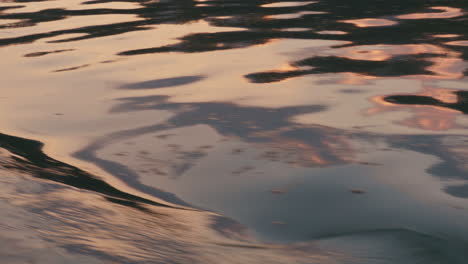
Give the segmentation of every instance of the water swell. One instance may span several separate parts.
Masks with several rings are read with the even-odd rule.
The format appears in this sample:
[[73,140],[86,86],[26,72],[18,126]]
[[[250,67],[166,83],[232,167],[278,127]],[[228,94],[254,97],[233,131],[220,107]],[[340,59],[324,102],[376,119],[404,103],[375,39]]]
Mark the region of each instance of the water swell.
[[[0,133],[1,199],[0,244],[9,245],[0,250],[0,260],[26,262],[32,259],[40,263],[68,263],[76,256],[80,263],[219,263],[220,259],[228,263],[465,263],[468,234],[466,203],[468,197],[467,106],[467,1],[356,1],[332,0],[310,1],[231,0],[43,1],[17,0],[0,2],[0,42],[2,82],[1,113],[1,121],[5,131],[28,130],[37,141]],[[44,154],[42,136],[55,137],[74,158],[93,164],[149,199],[115,188],[99,176]]]

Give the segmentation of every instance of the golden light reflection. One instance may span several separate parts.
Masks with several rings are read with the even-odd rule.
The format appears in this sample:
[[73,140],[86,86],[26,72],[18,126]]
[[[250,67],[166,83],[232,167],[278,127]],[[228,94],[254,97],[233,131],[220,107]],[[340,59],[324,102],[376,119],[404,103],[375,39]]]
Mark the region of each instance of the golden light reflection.
[[302,2],[277,2],[261,5],[261,7],[268,8],[277,8],[288,7],[292,7],[303,6],[315,3],[317,3],[317,1],[306,1]]
[[413,117],[404,120],[396,123],[404,126],[426,130],[435,131],[444,131],[460,127],[456,123],[456,118],[457,114],[452,112],[439,111],[438,109],[429,108],[422,111],[416,111]]
[[335,81],[336,84],[351,85],[361,85],[368,84],[370,80],[371,81],[377,79],[378,79],[378,77],[367,75],[356,73],[348,72],[344,72],[346,73],[342,73],[339,75],[339,79]]
[[276,149],[279,151],[269,151],[272,153],[264,157],[271,160],[286,162],[291,165],[307,167],[316,167],[329,166],[353,162],[354,152],[346,136],[342,135],[331,134],[327,136],[325,130],[323,139],[312,142],[302,141],[295,138],[278,135],[271,137],[272,142],[264,146],[272,149]]
[[302,17],[305,15],[322,14],[326,14],[326,12],[316,11],[303,11],[301,12],[290,13],[284,14],[280,14],[264,16],[263,19],[269,20],[274,19],[294,19]]
[[310,28],[286,28],[282,29],[282,31],[297,32],[310,31]]
[[[89,4],[83,5],[83,0],[68,0],[66,1],[45,1],[29,2],[25,5],[17,8],[7,10],[6,13],[10,14],[39,12],[40,11],[53,9],[76,10],[86,10],[102,8],[107,8],[127,10],[137,9],[137,8],[141,7],[141,4],[137,2],[110,2]],[[94,20],[92,21],[99,22]],[[2,4],[4,3],[2,0]]]
[[[418,75],[417,78],[423,77],[426,79],[458,79],[463,77],[465,69],[468,67],[468,63],[461,58],[461,53],[456,51],[455,51],[431,44],[408,44],[404,45],[371,45],[352,47],[347,47],[333,50],[332,53],[345,58],[356,60],[379,61],[386,61],[400,55],[405,55],[432,54],[435,56],[424,59],[432,63],[433,64],[425,69],[433,73],[431,74]],[[352,80],[340,83],[347,83],[351,84],[356,82]],[[464,42],[457,42],[458,46]],[[355,78],[360,76],[351,76]]]
[[455,34],[434,34],[436,35],[431,35],[435,38],[453,38],[458,37],[461,35]]
[[[73,28],[77,29],[78,28],[93,26],[99,26],[110,25],[115,23],[119,23],[136,21],[140,21],[144,20],[136,15],[130,14],[103,14],[99,15],[95,15],[67,17],[59,20],[43,22],[32,27],[25,27],[15,28],[14,33],[8,35],[9,38],[16,37],[18,38],[25,37],[31,34],[45,34],[49,32],[60,31],[64,31]],[[55,2],[54,0],[49,2]]]
[[444,19],[453,18],[461,16],[465,15],[464,14],[463,10],[459,8],[446,7],[442,6],[437,6],[439,7],[431,7],[429,8],[435,10],[439,11],[439,10],[443,12],[420,13],[419,13],[400,15],[395,18],[402,19]]
[[294,163],[303,166],[323,166],[332,164],[333,162],[324,158],[320,153],[320,151],[315,147],[293,139],[280,139],[279,142],[281,144],[281,148],[292,149],[296,149],[300,153],[298,159],[294,161]]
[[340,21],[342,22],[349,23],[353,24],[358,27],[373,27],[392,26],[398,24],[398,22],[386,19],[372,18],[365,18],[365,19],[345,20]]
[[426,54],[426,53],[443,55],[450,54],[453,56],[459,55],[459,53],[455,53],[448,50],[439,46],[428,44],[406,44],[402,45],[366,45],[341,48],[333,52],[341,57],[357,60],[384,61],[398,55]]
[[282,65],[276,69],[280,72],[285,72],[298,70],[299,68],[296,66],[292,65],[288,63]]
[[453,41],[445,43],[446,45],[459,46],[468,46],[468,40],[462,40],[460,41]]
[[433,89],[428,88],[421,92],[419,95],[431,97],[439,100],[445,103],[456,103],[458,100],[456,95],[454,94],[455,90],[444,89],[436,88],[431,88]]
[[335,30],[324,30],[322,31],[315,32],[318,34],[333,35],[344,35],[348,34],[348,32]]
[[[370,99],[376,105],[370,108],[365,111],[365,115],[375,115],[387,112],[406,110],[410,112],[412,116],[406,119],[396,122],[397,124],[412,128],[434,131],[444,131],[462,127],[456,123],[456,117],[462,114],[459,111],[435,105],[408,105],[396,104],[386,101],[384,96],[377,96]],[[459,102],[455,93],[454,95],[455,90],[445,89],[426,86],[421,92],[412,95],[430,97],[440,101],[442,103],[452,104]]]
[[434,63],[434,64],[426,69],[436,74],[437,75],[427,76],[427,78],[444,79],[456,79],[463,78],[464,74],[464,70],[468,67],[468,63],[462,59],[457,57],[458,54],[452,51],[451,54],[455,54],[457,55],[452,55],[448,57],[435,57],[428,60]]

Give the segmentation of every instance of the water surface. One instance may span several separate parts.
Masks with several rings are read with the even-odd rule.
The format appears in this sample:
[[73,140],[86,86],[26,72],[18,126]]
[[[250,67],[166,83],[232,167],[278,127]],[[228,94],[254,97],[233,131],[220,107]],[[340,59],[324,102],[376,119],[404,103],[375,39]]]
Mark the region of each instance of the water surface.
[[310,1],[204,0],[109,1],[56,0],[52,1],[0,0],[0,71],[2,76],[0,150],[0,243],[0,260],[10,263],[384,263],[466,263],[468,240],[468,135],[468,4],[464,1],[359,1],[329,0]]

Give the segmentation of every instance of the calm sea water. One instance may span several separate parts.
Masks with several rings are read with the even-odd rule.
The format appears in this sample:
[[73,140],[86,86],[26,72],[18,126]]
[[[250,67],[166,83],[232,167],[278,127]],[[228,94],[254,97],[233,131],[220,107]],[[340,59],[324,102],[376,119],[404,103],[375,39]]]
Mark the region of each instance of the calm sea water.
[[257,0],[0,0],[0,263],[94,264],[127,263],[206,263],[435,264],[468,263],[468,46],[468,2],[464,0],[383,1],[359,0],[277,1]]

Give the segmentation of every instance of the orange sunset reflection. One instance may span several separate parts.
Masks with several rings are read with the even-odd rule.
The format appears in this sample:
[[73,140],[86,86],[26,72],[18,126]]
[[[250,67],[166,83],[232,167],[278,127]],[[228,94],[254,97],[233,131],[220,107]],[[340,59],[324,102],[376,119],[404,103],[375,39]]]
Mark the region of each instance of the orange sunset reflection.
[[[459,111],[435,105],[434,106],[424,105],[404,105],[391,103],[385,100],[386,96],[379,96],[371,98],[371,101],[376,105],[364,111],[366,115],[375,115],[386,112],[406,110],[411,113],[411,117],[395,122],[398,124],[407,127],[433,131],[443,131],[463,127],[457,123],[457,117],[462,114]],[[443,103],[454,104],[459,100],[452,90],[427,86],[420,92],[412,95],[433,98]]]

